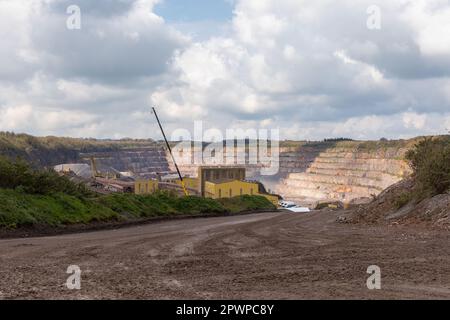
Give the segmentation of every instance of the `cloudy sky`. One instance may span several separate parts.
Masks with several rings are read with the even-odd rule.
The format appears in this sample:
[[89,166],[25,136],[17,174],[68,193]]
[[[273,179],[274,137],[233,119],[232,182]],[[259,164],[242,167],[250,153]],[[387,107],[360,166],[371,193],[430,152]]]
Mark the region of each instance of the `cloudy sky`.
[[[450,131],[450,0],[177,0],[0,0],[0,131],[24,132],[36,135],[54,135],[107,138],[131,137],[136,138],[161,138],[148,107],[156,105],[169,133],[178,127],[192,130],[194,121],[202,119],[205,128],[279,128],[281,139],[320,139],[330,137],[349,137],[358,139],[405,138],[418,135],[441,134]],[[81,29],[69,29],[66,21],[72,17],[66,9],[72,5],[79,6],[81,14]]]

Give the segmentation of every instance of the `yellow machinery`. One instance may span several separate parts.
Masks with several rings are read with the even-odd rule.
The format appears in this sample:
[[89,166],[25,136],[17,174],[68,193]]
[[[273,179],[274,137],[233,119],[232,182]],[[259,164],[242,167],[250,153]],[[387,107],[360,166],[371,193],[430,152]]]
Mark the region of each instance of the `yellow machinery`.
[[189,194],[187,190],[182,176],[176,162],[174,157],[172,153],[172,151],[165,134],[158,116],[154,107],[152,107],[153,112],[155,116],[161,131],[164,138],[165,142],[170,154],[175,166],[177,173],[179,177],[182,188],[185,195],[185,196],[189,196]]

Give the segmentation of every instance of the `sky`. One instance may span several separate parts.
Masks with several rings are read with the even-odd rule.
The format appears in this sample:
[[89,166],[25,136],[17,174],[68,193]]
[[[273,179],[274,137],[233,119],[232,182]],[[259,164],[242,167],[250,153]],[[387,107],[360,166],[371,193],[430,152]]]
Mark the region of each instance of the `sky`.
[[[407,138],[421,135],[444,134],[450,131],[450,4],[449,0],[201,0],[0,0],[0,131],[22,132],[42,136],[48,135],[105,138],[162,138],[149,107],[156,106],[169,137],[177,128],[193,132],[194,122],[202,121],[203,129],[216,128],[225,134],[227,129],[279,129],[280,139],[313,140],[335,137],[344,137],[356,139]],[[74,5],[79,9],[79,16],[68,8]]]

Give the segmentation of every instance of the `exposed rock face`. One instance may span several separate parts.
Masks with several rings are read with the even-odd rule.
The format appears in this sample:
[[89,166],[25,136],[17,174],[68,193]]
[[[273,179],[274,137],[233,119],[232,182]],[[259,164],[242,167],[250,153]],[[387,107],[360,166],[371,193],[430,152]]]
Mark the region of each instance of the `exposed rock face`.
[[93,156],[96,160],[97,167],[100,171],[104,169],[111,172],[112,168],[118,171],[131,171],[138,174],[145,175],[153,175],[157,173],[166,173],[170,170],[164,145],[160,142],[148,139],[137,140],[133,139],[110,140],[84,139],[57,137],[34,137],[29,135],[0,132],[0,156],[6,156],[14,159],[19,158],[23,159],[31,163],[36,167],[53,167],[62,164],[80,164],[78,163],[90,164],[90,157]]
[[[228,164],[240,165],[237,155],[245,154],[247,173],[247,178],[261,181],[269,191],[278,193],[286,199],[306,204],[312,204],[322,201],[337,200],[348,202],[360,198],[370,198],[409,174],[410,170],[403,158],[406,151],[414,144],[416,140],[403,140],[399,141],[375,141],[363,142],[351,141],[297,142],[293,141],[281,142],[279,150],[278,172],[270,176],[261,175],[262,164],[250,161],[257,153],[255,149],[244,148],[238,149]],[[151,176],[160,173],[174,172],[175,168],[162,143],[149,140],[105,140],[62,138],[52,137],[40,138],[24,135],[0,133],[0,155],[23,158],[41,167],[58,165],[64,163],[89,163],[89,156],[95,156],[98,168],[107,167],[120,171],[131,171],[137,174]],[[193,162],[202,154],[201,149],[188,149],[184,153],[175,147],[177,163],[183,174],[196,177],[199,162]],[[212,165],[208,162],[203,164]]]
[[371,152],[360,151],[356,148],[341,148],[329,148],[319,153],[313,160],[300,150],[297,155],[305,169],[301,172],[290,173],[276,185],[275,190],[286,198],[291,200],[310,205],[317,202],[327,200],[333,200],[347,202],[360,198],[369,198],[378,194],[386,188],[400,180],[410,173],[410,169],[405,161],[401,160],[406,150],[393,148],[385,150],[375,150]]
[[[378,195],[381,191],[402,179],[411,172],[409,167],[403,159],[410,143],[408,141],[384,143],[374,142],[336,142],[311,143],[293,147],[280,146],[278,173],[272,176],[261,175],[261,164],[246,164],[248,179],[260,180],[271,191],[282,195],[285,199],[295,201],[300,204],[313,205],[322,201],[338,201],[349,202]],[[196,176],[198,164],[193,163],[194,151],[176,154],[176,159],[182,173],[191,176]],[[247,160],[249,151],[247,149],[246,154]],[[240,165],[235,160],[233,164]],[[171,169],[175,169],[171,163]]]
[[164,174],[170,171],[166,153],[162,146],[155,144],[156,145],[140,148],[128,148],[120,150],[108,152],[94,153],[80,154],[80,157],[85,159],[94,156],[99,167],[110,167],[120,171],[129,171],[144,176],[149,175],[153,175],[157,173]]
[[[372,198],[388,187],[399,181],[410,173],[410,169],[403,158],[407,149],[404,145],[391,147],[371,145],[370,149],[361,148],[361,144],[354,142],[342,146],[329,143],[317,143],[295,147],[281,147],[280,152],[278,173],[272,176],[261,175],[261,164],[248,164],[249,150],[246,151],[246,158],[247,178],[261,181],[271,191],[280,194],[286,199],[310,206],[322,201],[339,201],[348,202],[363,198]],[[143,175],[150,175],[157,172],[161,173],[174,172],[175,168],[169,154],[165,152],[160,145],[156,145],[143,148],[134,148],[95,154],[98,162],[102,165],[108,166],[120,171],[131,171]],[[200,155],[199,150],[193,149],[189,152],[183,152],[175,154],[176,160],[182,173],[192,177],[196,177],[199,163],[192,160]],[[239,165],[236,158],[231,164]]]

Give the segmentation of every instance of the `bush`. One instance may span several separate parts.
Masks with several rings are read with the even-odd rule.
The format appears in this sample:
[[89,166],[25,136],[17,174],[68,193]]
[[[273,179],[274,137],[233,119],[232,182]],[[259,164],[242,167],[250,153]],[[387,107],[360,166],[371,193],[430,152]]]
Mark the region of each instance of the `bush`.
[[33,169],[29,164],[22,160],[12,161],[4,157],[0,157],[0,188],[7,189],[15,189],[21,192],[33,194],[41,194],[46,195],[57,192],[66,193],[64,194],[81,197],[89,195],[89,192],[84,184],[76,184],[72,182],[66,177],[60,176],[53,170],[41,170]]
[[394,204],[396,209],[399,209],[403,207],[410,202],[413,198],[411,193],[406,193],[408,192],[404,193],[403,193],[396,198]]
[[226,198],[218,199],[219,202],[225,207],[228,212],[234,213],[246,211],[259,210],[275,210],[276,208],[268,199],[263,196],[249,195],[241,195],[243,196],[238,196],[230,198]]
[[416,200],[421,200],[427,197],[431,197],[435,195],[447,192],[450,188],[450,136],[443,136],[445,137],[431,138],[426,138],[415,145],[414,148],[407,152],[406,157],[409,162],[413,172],[415,182],[414,193]]

